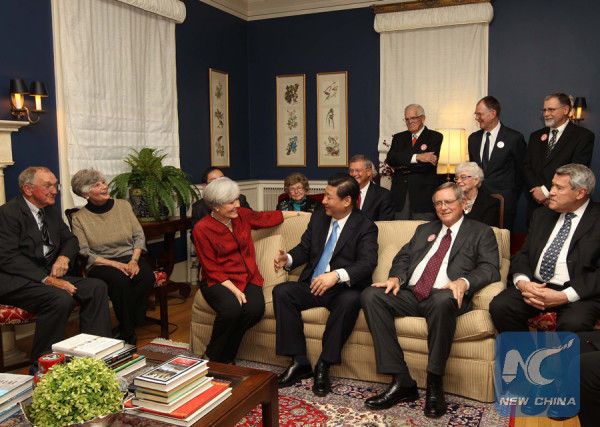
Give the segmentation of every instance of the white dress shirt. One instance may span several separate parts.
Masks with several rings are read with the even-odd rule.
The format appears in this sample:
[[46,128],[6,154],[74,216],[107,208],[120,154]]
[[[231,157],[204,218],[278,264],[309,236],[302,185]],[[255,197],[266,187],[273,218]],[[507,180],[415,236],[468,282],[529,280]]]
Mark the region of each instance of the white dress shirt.
[[[412,134],[411,136],[411,140],[413,136],[417,138],[417,140],[414,145],[418,144],[418,139],[422,133],[424,129],[424,125],[416,134]],[[411,158],[411,163],[415,164],[419,162],[417,160],[416,158],[417,154],[413,154],[413,155]]]
[[[548,135],[547,143],[552,137],[552,130],[556,129],[558,131],[556,135],[556,142],[559,140],[567,125],[569,121],[568,119],[567,121],[560,126],[556,128],[550,128]],[[546,188],[545,185],[543,185],[540,187],[546,198],[550,197],[549,193],[549,189]],[[554,148],[556,146],[555,142]]]
[[362,210],[366,197],[368,189],[371,184],[369,181],[365,186],[364,188],[360,189],[360,204],[359,209],[361,209]]
[[[497,137],[501,126],[501,124],[499,121],[496,127],[490,131],[489,143],[488,158],[488,162],[491,157],[492,152],[496,144]],[[483,161],[483,152],[486,139],[486,133],[489,132],[484,130],[480,147],[480,157]]]

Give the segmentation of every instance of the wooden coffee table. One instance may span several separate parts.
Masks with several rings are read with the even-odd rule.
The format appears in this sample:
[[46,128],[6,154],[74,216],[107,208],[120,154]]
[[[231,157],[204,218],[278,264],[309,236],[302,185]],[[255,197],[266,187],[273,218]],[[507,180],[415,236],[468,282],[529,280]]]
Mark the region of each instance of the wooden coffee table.
[[[232,381],[232,393],[229,397],[194,424],[194,426],[214,426],[229,427],[234,426],[237,422],[258,405],[262,405],[262,426],[267,427],[279,427],[278,387],[276,375],[271,372],[212,362],[208,362],[209,374],[217,379],[222,378]],[[163,362],[171,359],[173,355],[152,352],[141,349],[139,353],[145,355],[150,361]]]

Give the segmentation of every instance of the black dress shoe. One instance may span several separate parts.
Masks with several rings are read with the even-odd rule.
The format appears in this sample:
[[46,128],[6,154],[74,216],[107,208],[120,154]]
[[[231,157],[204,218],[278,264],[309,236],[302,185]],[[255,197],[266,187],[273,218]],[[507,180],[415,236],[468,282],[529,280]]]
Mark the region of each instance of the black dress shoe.
[[387,409],[401,402],[411,402],[417,400],[419,397],[416,384],[410,387],[402,387],[399,382],[393,381],[387,389],[381,394],[366,399],[365,404],[366,407],[372,409]]
[[294,384],[298,381],[302,379],[308,378],[313,375],[312,369],[310,364],[300,364],[293,360],[292,362],[288,367],[278,378],[278,388],[288,387]]
[[447,405],[445,399],[442,382],[432,382],[427,384],[426,397],[426,401],[424,409],[424,415],[429,418],[438,418],[445,414],[447,409]]
[[321,360],[319,360],[315,366],[314,375],[314,383],[312,389],[313,393],[317,396],[321,397],[325,397],[331,390],[331,381],[329,375],[329,365]]

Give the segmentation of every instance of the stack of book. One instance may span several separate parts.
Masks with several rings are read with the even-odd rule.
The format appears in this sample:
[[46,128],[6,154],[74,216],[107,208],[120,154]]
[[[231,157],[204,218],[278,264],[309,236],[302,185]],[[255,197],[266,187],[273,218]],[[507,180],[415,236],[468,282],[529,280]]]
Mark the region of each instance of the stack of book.
[[137,353],[137,346],[130,344],[125,344],[124,347],[102,358],[108,367],[115,371],[117,375],[123,377],[145,366],[146,364],[146,357]]
[[33,376],[4,373],[0,373],[0,422],[2,422],[20,409],[19,404],[32,396],[33,392]]
[[194,423],[231,394],[231,388],[229,383],[214,380],[207,375],[208,369],[206,360],[183,356],[178,356],[139,376],[134,379],[135,391],[135,397],[125,403],[125,408],[136,408],[128,412],[140,417],[157,420],[174,425],[188,426]]

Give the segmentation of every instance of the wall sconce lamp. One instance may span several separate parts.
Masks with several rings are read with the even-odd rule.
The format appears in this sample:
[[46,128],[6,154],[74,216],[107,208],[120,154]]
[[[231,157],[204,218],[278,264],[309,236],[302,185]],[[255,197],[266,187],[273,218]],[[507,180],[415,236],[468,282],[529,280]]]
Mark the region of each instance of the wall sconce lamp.
[[584,119],[582,116],[584,111],[587,107],[586,98],[584,97],[576,97],[573,106],[571,120],[577,124]]
[[[48,95],[47,91],[43,82],[39,81],[32,81],[29,91],[22,78],[10,79],[10,87],[11,109],[12,115],[19,119],[20,119],[26,116],[28,121],[33,124],[39,122],[42,113],[43,115],[47,111],[42,109],[41,97],[47,97]],[[24,104],[24,97],[25,93],[35,97],[35,109],[29,110]],[[30,113],[37,115],[37,119],[32,121]]]

